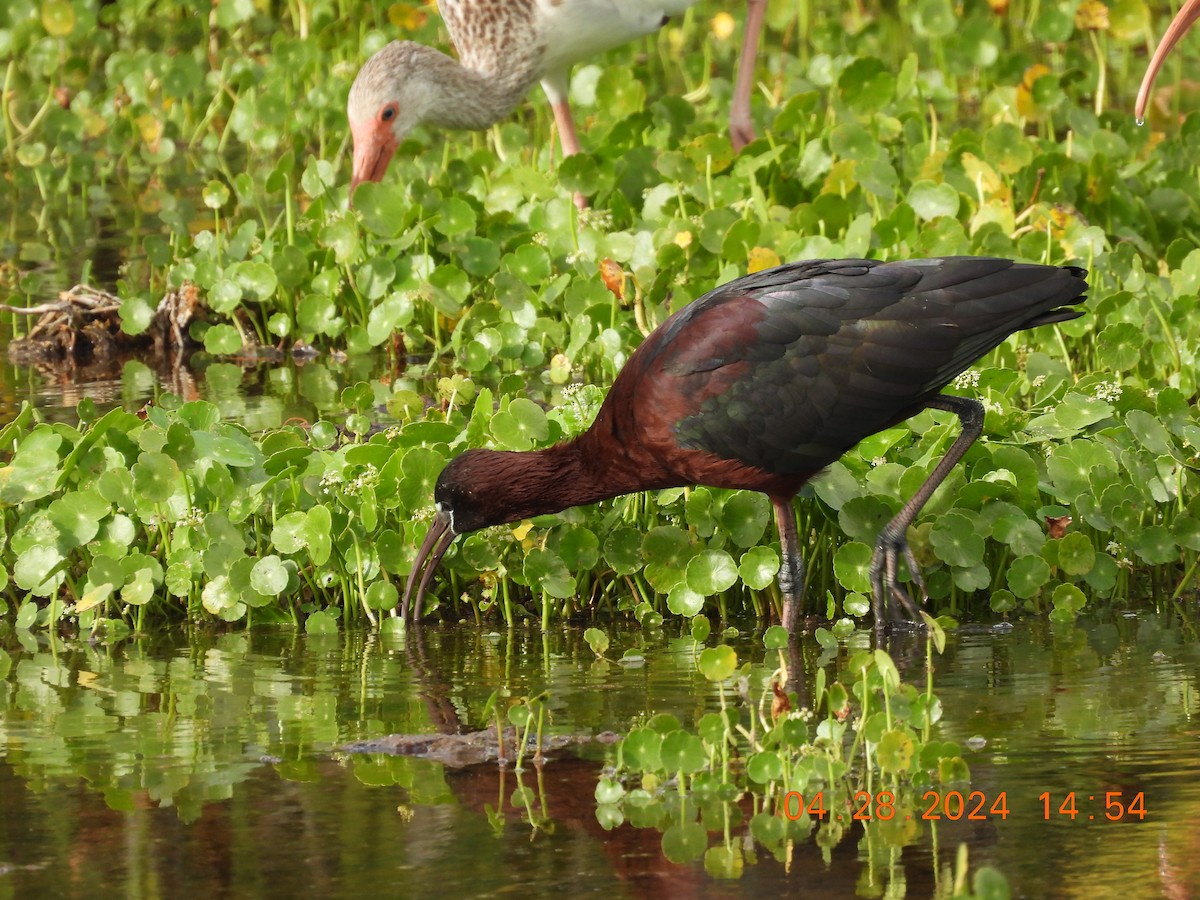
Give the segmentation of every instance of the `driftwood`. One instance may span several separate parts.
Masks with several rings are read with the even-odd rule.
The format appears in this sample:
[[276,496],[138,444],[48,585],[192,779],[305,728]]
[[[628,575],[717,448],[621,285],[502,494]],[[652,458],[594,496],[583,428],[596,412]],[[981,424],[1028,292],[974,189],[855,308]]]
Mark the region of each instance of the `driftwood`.
[[78,285],[61,293],[57,302],[28,307],[0,305],[0,311],[40,317],[26,336],[12,341],[9,345],[9,356],[14,362],[25,363],[79,362],[83,363],[117,354],[119,347],[119,316],[120,300],[112,294],[82,285]]
[[152,347],[157,354],[180,353],[194,346],[187,334],[188,325],[205,309],[196,286],[189,283],[166,294],[160,302],[150,327],[143,335],[129,335],[120,329],[120,299],[107,291],[81,284],[59,294],[59,301],[28,307],[0,304],[0,312],[39,317],[26,336],[11,341],[8,354],[13,362],[71,365],[85,365],[115,361],[124,355]]

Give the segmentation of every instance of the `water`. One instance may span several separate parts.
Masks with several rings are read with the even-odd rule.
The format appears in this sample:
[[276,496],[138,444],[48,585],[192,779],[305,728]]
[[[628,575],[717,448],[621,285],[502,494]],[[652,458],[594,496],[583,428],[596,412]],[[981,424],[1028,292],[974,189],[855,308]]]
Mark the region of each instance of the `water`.
[[[607,833],[596,822],[593,795],[604,745],[556,755],[544,769],[515,773],[490,764],[457,770],[419,759],[346,754],[344,743],[387,734],[483,729],[485,704],[496,688],[512,699],[548,690],[552,733],[577,736],[627,730],[636,718],[669,711],[688,724],[716,704],[715,692],[692,669],[690,640],[613,631],[614,655],[640,645],[647,662],[635,669],[597,661],[575,629],[489,634],[468,628],[425,629],[402,643],[385,643],[363,632],[325,640],[278,631],[133,641],[110,647],[12,634],[2,640],[12,658],[0,699],[0,896],[405,896],[418,894],[544,896],[570,890],[619,896],[772,894],[800,890],[811,896],[930,896],[949,876],[959,844],[966,842],[972,869],[989,863],[1004,872],[1018,897],[1188,897],[1200,892],[1200,843],[1194,823],[1200,807],[1198,657],[1194,633],[1168,617],[1142,616],[1065,630],[1031,622],[1010,632],[956,633],[939,662],[935,685],[946,712],[936,737],[962,742],[973,775],[971,788],[992,800],[1005,791],[1010,815],[1003,820],[920,823],[915,845],[888,851],[853,831],[825,859],[813,840],[798,845],[788,867],[760,851],[737,881],[714,880],[700,864],[677,866],[662,858],[658,831],[624,826]],[[1147,816],[1103,819],[1104,792],[1119,792],[1125,803],[1143,791]],[[817,665],[834,672],[838,659],[806,644],[809,685]],[[1067,791],[1075,791],[1080,814],[1073,819],[1056,811]],[[732,832],[743,849],[753,849],[744,822]],[[744,657],[760,644],[749,634],[735,643]],[[530,805],[510,803],[518,786],[530,787]],[[1042,792],[1055,797],[1050,821],[1043,818]]]
[[[341,390],[360,381],[412,381],[412,388],[432,395],[423,364],[409,369],[388,359],[383,352],[348,357],[323,353],[311,360],[248,361],[215,359],[199,352],[176,359],[173,353],[157,359],[149,350],[138,358],[101,360],[91,364],[70,366],[13,362],[7,350],[12,339],[26,334],[39,317],[0,312],[0,424],[12,420],[25,400],[33,404],[47,421],[77,423],[76,404],[89,397],[102,412],[119,406],[135,412],[167,391],[187,400],[204,399],[218,404],[225,418],[255,431],[277,428],[289,420],[315,421],[323,417],[341,418],[346,411],[340,401]],[[119,280],[142,286],[150,282],[151,270],[142,248],[144,239],[155,232],[153,223],[136,214],[133,201],[127,206],[117,205],[105,216],[69,204],[54,206],[41,225],[32,216],[14,217],[0,233],[0,303],[23,307],[57,302],[60,293],[80,283],[123,296]],[[199,186],[180,186],[181,196],[199,206]],[[13,262],[21,276],[6,279],[5,263]],[[377,385],[381,402],[389,392]]]

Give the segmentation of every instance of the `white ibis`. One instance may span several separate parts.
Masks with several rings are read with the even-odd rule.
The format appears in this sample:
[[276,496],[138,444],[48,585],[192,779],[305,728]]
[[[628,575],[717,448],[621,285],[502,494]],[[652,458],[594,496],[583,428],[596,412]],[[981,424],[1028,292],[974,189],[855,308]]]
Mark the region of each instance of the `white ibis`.
[[1200,0],[1187,0],[1171,23],[1160,41],[1146,70],[1135,102],[1135,114],[1140,124],[1144,118],[1151,88],[1155,79],[1171,50],[1187,32],[1200,16]]
[[[505,117],[539,80],[552,106],[565,156],[581,149],[567,98],[569,70],[578,61],[650,33],[662,26],[669,17],[693,5],[697,0],[440,0],[439,7],[460,57],[457,61],[430,47],[409,41],[393,41],[367,60],[354,81],[348,98],[348,114],[354,145],[351,193],[361,181],[380,181],[399,143],[414,126],[423,123],[454,129],[483,130]],[[737,150],[754,138],[749,109],[755,58],[767,0],[746,0],[747,19],[730,120],[731,139]]]

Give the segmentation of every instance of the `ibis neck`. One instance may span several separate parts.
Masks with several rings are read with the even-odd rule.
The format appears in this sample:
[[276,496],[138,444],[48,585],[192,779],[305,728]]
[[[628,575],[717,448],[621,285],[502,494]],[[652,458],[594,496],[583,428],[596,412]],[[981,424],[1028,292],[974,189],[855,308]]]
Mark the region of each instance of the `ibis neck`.
[[627,493],[676,486],[680,482],[665,472],[647,472],[644,464],[637,464],[612,446],[591,447],[593,432],[587,432],[575,440],[541,450],[516,453],[498,453],[490,463],[491,481],[500,497],[495,498],[506,511],[506,521],[512,521],[557,512],[575,506],[587,505]]
[[508,115],[538,80],[538,73],[529,58],[510,60],[511,64],[491,70],[469,67],[431,48],[421,46],[422,66],[434,94],[423,118],[427,122],[444,129],[485,130]]

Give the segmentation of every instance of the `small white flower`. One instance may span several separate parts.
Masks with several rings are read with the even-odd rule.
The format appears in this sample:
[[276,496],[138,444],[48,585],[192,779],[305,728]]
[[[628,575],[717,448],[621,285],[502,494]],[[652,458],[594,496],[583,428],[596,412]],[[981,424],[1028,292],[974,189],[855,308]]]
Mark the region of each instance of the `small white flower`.
[[1122,391],[1121,385],[1115,382],[1101,382],[1095,386],[1093,397],[1095,399],[1107,402],[1115,402],[1120,398]]
[[610,211],[604,210],[599,210],[590,207],[580,211],[579,216],[579,221],[581,226],[594,229],[600,231],[605,231],[611,228],[613,223],[613,217]]
[[1112,555],[1115,555],[1122,552],[1123,548],[1121,544],[1115,541],[1110,541],[1106,546],[1106,552]]
[[978,386],[980,376],[978,372],[969,370],[961,373],[954,379],[954,387],[958,389],[965,389],[974,388]]
[[1033,388],[1038,388],[1044,383],[1046,379],[1046,375],[1039,375],[1034,378],[1031,383]]

